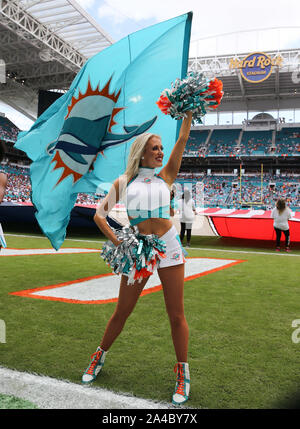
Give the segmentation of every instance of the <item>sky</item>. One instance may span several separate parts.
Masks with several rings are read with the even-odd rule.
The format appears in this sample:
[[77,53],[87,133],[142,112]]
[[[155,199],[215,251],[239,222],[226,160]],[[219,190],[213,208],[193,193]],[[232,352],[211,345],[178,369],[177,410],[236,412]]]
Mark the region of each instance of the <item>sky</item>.
[[[244,32],[238,36],[240,46],[244,44],[246,49],[252,49],[257,42],[257,33],[245,34],[245,30],[252,30],[279,27],[298,27],[297,29],[281,32],[279,39],[275,30],[258,35],[258,43],[262,49],[276,49],[280,44],[282,48],[300,43],[300,23],[299,19],[300,7],[300,0],[252,0],[248,2],[237,0],[214,0],[210,3],[202,0],[122,0],[77,0],[80,5],[92,15],[101,26],[116,41],[135,31],[156,23],[190,11],[193,11],[193,20],[191,40],[193,45],[197,40],[206,38],[205,43],[201,41],[201,47],[204,53],[206,48],[211,51],[215,50],[214,44],[210,43],[208,38],[212,38],[216,35],[238,32]],[[218,54],[225,53],[224,49],[232,53],[237,47],[235,37],[223,36],[218,39]]]
[[[111,37],[115,41],[143,28],[188,12],[193,11],[193,18],[190,51],[190,56],[198,56],[243,53],[258,51],[298,48],[300,47],[300,0],[252,0],[247,2],[239,0],[214,0],[210,1],[196,0],[77,0],[81,7],[85,9]],[[0,112],[4,112],[18,127],[25,130],[30,128],[32,121],[0,102]],[[286,28],[279,31],[274,28]],[[267,28],[271,30],[265,31],[260,31]]]

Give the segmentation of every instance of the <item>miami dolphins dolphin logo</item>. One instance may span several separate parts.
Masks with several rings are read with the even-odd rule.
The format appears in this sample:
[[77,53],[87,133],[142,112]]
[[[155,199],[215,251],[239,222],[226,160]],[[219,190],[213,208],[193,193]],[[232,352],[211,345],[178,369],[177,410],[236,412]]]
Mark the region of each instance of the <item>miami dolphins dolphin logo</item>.
[[62,168],[63,170],[61,176],[56,184],[56,186],[66,178],[72,175],[74,184],[91,169],[98,154],[103,152],[107,148],[124,143],[132,138],[145,132],[155,123],[157,116],[140,125],[129,126],[123,125],[124,134],[116,134],[112,133],[112,127],[117,124],[114,117],[125,107],[120,107],[116,108],[115,105],[120,95],[121,91],[110,93],[111,77],[102,90],[99,89],[99,85],[93,90],[89,80],[85,94],[79,91],[77,98],[73,96],[61,131],[57,141],[50,143],[47,148],[48,155],[55,153],[51,163],[55,164],[53,171]]

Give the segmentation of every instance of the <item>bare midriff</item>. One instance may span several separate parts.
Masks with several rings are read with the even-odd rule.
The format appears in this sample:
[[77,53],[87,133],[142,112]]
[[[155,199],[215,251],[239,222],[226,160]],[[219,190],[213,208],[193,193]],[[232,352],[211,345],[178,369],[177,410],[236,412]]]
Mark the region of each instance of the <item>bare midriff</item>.
[[[172,221],[169,219],[155,218],[151,218],[153,219],[148,219],[144,221],[143,221],[136,225],[139,231],[139,233],[144,234],[144,235],[155,234],[159,237],[160,237],[166,233],[173,225]],[[131,219],[130,216],[129,219]]]

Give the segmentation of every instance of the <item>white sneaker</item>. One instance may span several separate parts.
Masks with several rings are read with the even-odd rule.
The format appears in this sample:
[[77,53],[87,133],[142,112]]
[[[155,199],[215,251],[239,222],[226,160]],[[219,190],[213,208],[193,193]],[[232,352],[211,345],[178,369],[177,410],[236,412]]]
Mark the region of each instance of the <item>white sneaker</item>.
[[190,386],[190,380],[189,367],[188,363],[177,363],[174,368],[174,372],[176,373],[177,371],[177,379],[174,393],[172,397],[172,403],[176,405],[181,405],[185,403],[188,399],[189,398]]
[[99,347],[98,347],[95,353],[91,355],[91,361],[88,367],[84,373],[82,377],[82,383],[88,384],[94,381],[101,370],[104,364],[105,358],[107,352],[106,352]]

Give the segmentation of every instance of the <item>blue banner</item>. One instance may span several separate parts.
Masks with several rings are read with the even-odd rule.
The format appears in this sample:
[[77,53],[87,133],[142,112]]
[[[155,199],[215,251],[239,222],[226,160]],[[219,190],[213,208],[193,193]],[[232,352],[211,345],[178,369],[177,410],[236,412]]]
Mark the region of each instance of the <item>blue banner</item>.
[[190,12],[131,34],[88,60],[71,84],[69,91],[57,100],[38,118],[29,131],[19,133],[15,147],[25,152],[32,161],[30,172],[32,191],[32,202],[36,209],[36,217],[43,232],[49,239],[53,247],[58,250],[64,241],[71,211],[76,201],[78,192],[87,193],[95,193],[97,189],[108,190],[114,180],[124,172],[131,144],[138,135],[145,132],[158,133],[162,138],[166,164],[177,137],[179,122],[161,113],[156,104],[162,90],[169,87],[176,78],[183,78],[187,72],[192,13]]

